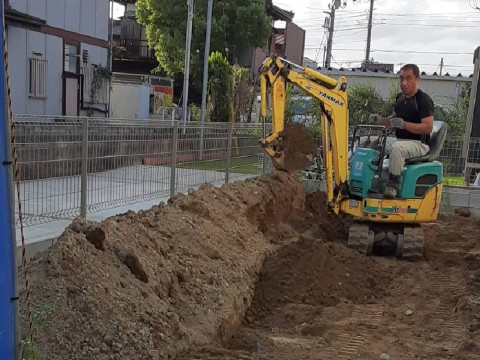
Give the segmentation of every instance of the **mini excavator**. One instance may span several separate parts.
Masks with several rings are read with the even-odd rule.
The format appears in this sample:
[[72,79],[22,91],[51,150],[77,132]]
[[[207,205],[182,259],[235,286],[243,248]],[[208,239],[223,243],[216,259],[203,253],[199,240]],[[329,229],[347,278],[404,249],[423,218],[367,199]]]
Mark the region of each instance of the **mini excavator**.
[[346,78],[342,76],[337,80],[309,68],[304,68],[273,55],[265,59],[260,69],[261,105],[261,115],[265,118],[270,104],[273,132],[259,141],[263,149],[271,158],[276,169],[289,172],[299,172],[317,156],[313,139],[303,125],[285,124],[286,88],[287,82],[292,84],[320,103],[321,112],[320,121],[322,143],[321,155],[325,169],[326,189],[328,205],[335,214],[343,213],[353,216],[354,220],[349,230],[348,246],[366,255],[376,254],[393,256],[409,261],[417,261],[422,258],[424,237],[421,223],[436,221],[439,211],[442,192],[443,166],[437,159],[446,136],[447,125],[443,122],[435,121],[429,144],[431,150],[424,156],[406,161],[396,199],[384,198],[383,193],[388,177],[388,154],[386,147],[389,131],[386,127],[377,125],[359,125],[355,129],[349,145],[349,121]]

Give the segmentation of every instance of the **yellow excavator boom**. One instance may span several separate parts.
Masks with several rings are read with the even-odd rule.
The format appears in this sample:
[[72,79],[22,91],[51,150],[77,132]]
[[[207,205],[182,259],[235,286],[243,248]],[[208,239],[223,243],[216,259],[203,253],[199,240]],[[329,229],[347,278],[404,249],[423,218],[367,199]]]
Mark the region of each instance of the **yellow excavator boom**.
[[336,213],[340,211],[340,202],[342,198],[342,189],[347,181],[348,157],[348,115],[347,84],[345,76],[336,80],[309,68],[303,68],[279,57],[271,56],[265,60],[260,69],[261,101],[261,116],[267,116],[267,98],[270,93],[273,132],[260,142],[266,153],[274,159],[281,159],[286,154],[279,154],[278,145],[282,139],[281,134],[285,127],[286,84],[290,83],[301,89],[305,93],[318,101],[322,110],[321,117],[321,127],[323,151],[323,158],[326,170],[327,198]]

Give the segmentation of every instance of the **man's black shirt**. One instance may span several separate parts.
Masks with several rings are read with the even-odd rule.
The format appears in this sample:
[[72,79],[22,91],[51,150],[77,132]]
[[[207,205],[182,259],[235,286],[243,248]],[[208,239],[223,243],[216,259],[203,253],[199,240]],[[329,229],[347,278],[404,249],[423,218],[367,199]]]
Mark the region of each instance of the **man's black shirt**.
[[[433,115],[434,105],[432,99],[425,93],[420,88],[412,98],[408,98],[402,93],[397,95],[394,107],[395,117],[399,117],[408,122],[417,123],[421,123],[421,119],[428,117]],[[396,129],[396,137],[400,139],[420,140],[424,143],[428,143],[430,135],[419,134],[415,134],[403,129]]]

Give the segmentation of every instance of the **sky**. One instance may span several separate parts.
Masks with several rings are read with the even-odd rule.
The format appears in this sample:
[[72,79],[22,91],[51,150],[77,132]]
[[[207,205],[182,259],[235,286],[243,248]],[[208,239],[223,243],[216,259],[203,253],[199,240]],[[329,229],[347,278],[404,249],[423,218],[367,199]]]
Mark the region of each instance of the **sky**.
[[[396,72],[403,63],[415,63],[428,74],[439,71],[442,56],[444,61],[443,74],[448,73],[455,76],[460,73],[466,77],[473,73],[473,52],[480,44],[480,9],[474,9],[476,5],[480,6],[480,0],[375,0],[374,8],[371,49],[371,57],[374,61],[394,64]],[[332,66],[349,68],[358,66],[365,57],[368,21],[370,0],[346,0],[346,7],[336,10],[335,29],[332,51]],[[305,56],[318,61],[319,65],[323,64],[324,49],[328,40],[323,27],[328,6],[333,0],[272,0],[275,5],[295,13],[294,22],[306,30]]]
[[[377,62],[393,63],[396,71],[405,63],[415,63],[428,74],[439,73],[442,56],[444,61],[443,74],[456,75],[460,73],[466,77],[473,73],[473,52],[480,44],[480,9],[474,9],[475,5],[480,7],[480,0],[374,0],[374,10],[371,49],[371,59]],[[335,28],[331,66],[349,68],[359,66],[365,55],[370,0],[342,0],[347,6],[336,11]],[[320,66],[323,64],[324,48],[327,42],[327,36],[323,27],[328,6],[334,0],[272,0],[275,5],[295,13],[294,22],[306,30],[305,56],[318,62]],[[123,7],[116,3],[114,17],[123,16]]]

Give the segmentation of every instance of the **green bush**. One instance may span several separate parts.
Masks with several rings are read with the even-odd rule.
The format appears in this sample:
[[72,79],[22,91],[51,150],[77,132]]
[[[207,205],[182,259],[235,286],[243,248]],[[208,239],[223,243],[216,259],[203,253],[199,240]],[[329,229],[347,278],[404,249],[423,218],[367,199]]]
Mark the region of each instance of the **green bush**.
[[355,126],[361,124],[366,124],[370,114],[377,113],[383,113],[385,110],[385,105],[380,95],[370,83],[366,85],[362,84],[353,86],[349,89],[348,96],[350,125]]
[[468,111],[469,103],[470,96],[471,84],[468,84],[462,91],[461,97],[453,103],[453,107],[444,107],[437,104],[434,109],[434,119],[444,121],[448,124],[448,132],[449,136],[459,137],[463,137],[465,133],[467,115]]
[[232,68],[225,57],[219,52],[213,52],[209,58],[209,94],[211,110],[211,121],[216,122],[228,122],[230,119],[230,105],[231,99],[232,79],[233,73]]

